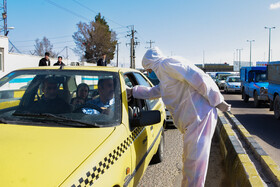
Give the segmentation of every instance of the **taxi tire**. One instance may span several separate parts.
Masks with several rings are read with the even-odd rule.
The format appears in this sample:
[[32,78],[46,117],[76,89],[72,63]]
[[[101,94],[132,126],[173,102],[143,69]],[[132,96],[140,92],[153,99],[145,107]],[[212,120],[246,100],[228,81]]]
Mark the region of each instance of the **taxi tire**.
[[277,95],[274,100],[273,107],[274,105],[274,114],[275,118],[279,120],[280,118],[280,96],[278,95]]
[[158,147],[158,149],[156,153],[153,157],[150,163],[152,164],[156,164],[161,162],[163,161],[164,153],[164,147],[165,143],[164,138],[164,130],[162,130],[161,138],[160,143]]

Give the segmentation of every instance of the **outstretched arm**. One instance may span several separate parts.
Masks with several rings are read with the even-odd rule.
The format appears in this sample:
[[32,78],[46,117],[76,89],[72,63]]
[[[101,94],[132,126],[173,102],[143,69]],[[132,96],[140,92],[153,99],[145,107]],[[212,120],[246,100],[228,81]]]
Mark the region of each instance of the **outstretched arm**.
[[140,86],[136,86],[131,90],[132,92],[133,97],[140,99],[153,99],[160,98],[161,96],[160,90],[160,86],[158,85],[157,85],[153,87]]

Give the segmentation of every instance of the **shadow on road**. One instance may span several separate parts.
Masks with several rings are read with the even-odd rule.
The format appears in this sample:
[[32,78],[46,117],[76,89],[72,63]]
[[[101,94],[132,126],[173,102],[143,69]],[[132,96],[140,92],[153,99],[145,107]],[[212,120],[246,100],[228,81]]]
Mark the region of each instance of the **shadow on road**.
[[273,115],[265,114],[235,114],[235,116],[241,123],[250,133],[250,134],[258,136],[260,138],[272,146],[276,148],[280,148],[280,138],[279,134],[280,130],[280,121],[275,119]]
[[[232,108],[247,108],[254,109],[252,108],[256,109],[256,107],[254,107],[254,102],[252,101],[250,101],[247,103],[244,102],[239,100],[226,100],[226,102],[232,105]],[[269,104],[267,103],[261,103],[259,107],[257,108],[267,108],[265,109],[269,110]]]
[[227,102],[231,105],[232,109],[231,111],[240,122],[250,133],[251,134],[257,136],[264,141],[270,145],[274,147],[279,149],[280,147],[280,138],[279,134],[280,130],[280,121],[275,119],[272,112],[269,111],[269,104],[267,103],[261,103],[261,104],[258,108],[254,107],[254,103],[253,99],[250,99],[250,101],[246,103],[242,100],[241,99],[241,95],[237,97],[236,97],[235,93],[233,96],[225,94],[224,95],[225,97]]
[[166,130],[172,130],[177,129],[174,125],[173,123],[167,123],[165,129]]

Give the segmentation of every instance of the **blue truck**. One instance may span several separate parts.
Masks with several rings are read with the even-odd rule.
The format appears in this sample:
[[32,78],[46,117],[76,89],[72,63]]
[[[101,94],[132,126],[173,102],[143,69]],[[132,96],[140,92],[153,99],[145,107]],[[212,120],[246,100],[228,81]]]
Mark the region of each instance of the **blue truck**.
[[262,101],[263,102],[268,102],[268,86],[269,84],[267,80],[267,67],[242,67],[240,70],[241,86],[242,98],[244,102],[248,102],[250,98],[254,98],[254,105],[255,107],[259,107]]
[[268,95],[270,103],[270,110],[274,110],[274,114],[275,118],[279,120],[280,118],[280,61],[276,61],[278,62],[270,62],[267,66],[267,73],[269,85],[268,88]]

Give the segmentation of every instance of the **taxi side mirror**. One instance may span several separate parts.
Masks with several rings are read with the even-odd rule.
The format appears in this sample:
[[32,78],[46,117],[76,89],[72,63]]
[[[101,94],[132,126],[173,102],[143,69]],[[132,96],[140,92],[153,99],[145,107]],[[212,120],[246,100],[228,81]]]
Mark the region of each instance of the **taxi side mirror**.
[[131,119],[130,118],[130,123],[132,127],[146,126],[156,124],[160,122],[161,120],[161,115],[160,111],[156,110],[152,110],[154,111],[142,111],[136,116]]

